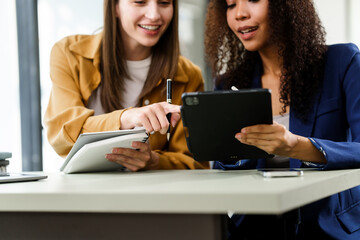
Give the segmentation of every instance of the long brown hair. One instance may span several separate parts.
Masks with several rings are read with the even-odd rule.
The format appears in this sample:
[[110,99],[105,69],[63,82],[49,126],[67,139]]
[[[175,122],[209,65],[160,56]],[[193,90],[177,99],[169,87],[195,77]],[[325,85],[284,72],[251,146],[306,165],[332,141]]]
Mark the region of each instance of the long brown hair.
[[[290,106],[300,118],[305,119],[308,111],[311,107],[314,98],[322,84],[324,71],[325,55],[327,48],[325,41],[325,31],[317,14],[312,0],[269,0],[269,13],[270,37],[272,42],[276,44],[280,49],[279,54],[283,59],[280,93],[280,100],[283,104],[283,113],[286,110],[286,106]],[[227,9],[226,1],[222,0],[211,0],[208,9],[205,26],[205,46],[207,58],[212,68],[213,74],[217,82],[227,89],[234,85],[240,88],[250,88],[253,78],[255,67],[261,65],[261,60],[258,52],[251,52],[246,50],[236,35],[232,32],[227,23],[226,15]]]
[[[101,87],[101,102],[105,112],[109,112],[123,108],[122,101],[123,84],[124,78],[129,77],[126,69],[124,49],[120,28],[120,21],[116,14],[116,5],[120,0],[104,0],[104,21],[103,36],[100,57]],[[167,29],[156,45],[152,49],[152,60],[147,78],[142,91],[140,95],[139,100],[153,89],[159,80],[166,78],[174,78],[177,70],[177,64],[180,53],[179,47],[178,26],[178,0],[173,0],[173,18]]]

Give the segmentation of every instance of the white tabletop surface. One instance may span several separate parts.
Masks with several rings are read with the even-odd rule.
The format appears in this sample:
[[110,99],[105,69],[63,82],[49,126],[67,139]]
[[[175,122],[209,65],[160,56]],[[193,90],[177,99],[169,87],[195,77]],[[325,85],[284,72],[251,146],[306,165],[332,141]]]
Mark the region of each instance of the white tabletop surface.
[[360,169],[352,170],[320,171],[305,171],[302,177],[273,178],[269,179],[261,177],[255,170],[232,171],[210,170],[191,170],[149,171],[135,173],[129,172],[78,174],[50,173],[47,179],[31,182],[0,184],[0,212],[9,211],[58,212],[101,212],[146,213],[227,213],[228,211],[240,213],[263,213],[280,214],[341,191],[360,185]]

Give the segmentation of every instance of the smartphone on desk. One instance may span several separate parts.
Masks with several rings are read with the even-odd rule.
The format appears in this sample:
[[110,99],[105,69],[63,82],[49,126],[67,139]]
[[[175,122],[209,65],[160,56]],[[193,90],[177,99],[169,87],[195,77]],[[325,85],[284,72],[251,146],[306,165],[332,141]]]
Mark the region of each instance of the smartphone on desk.
[[280,177],[298,177],[303,176],[303,171],[298,169],[284,168],[277,168],[275,169],[258,169],[258,171],[262,176],[267,178]]

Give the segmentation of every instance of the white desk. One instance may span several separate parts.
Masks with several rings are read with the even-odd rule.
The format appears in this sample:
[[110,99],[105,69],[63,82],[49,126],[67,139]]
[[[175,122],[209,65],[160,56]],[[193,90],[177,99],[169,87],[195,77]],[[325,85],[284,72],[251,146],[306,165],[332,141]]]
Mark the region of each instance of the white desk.
[[[240,213],[263,214],[281,214],[341,191],[360,185],[360,169],[353,170],[321,171],[305,171],[303,177],[265,179],[254,170],[244,171],[196,170],[151,171],[135,173],[127,172],[65,175],[60,173],[54,174],[49,174],[48,179],[32,182],[0,184],[0,226],[7,226],[6,233],[13,237],[20,236],[10,233],[16,229],[25,229],[25,233],[45,239],[55,233],[60,238],[98,238],[101,231],[108,231],[109,237],[125,239],[139,239],[145,235],[149,239],[200,239],[198,234],[202,235],[201,239],[219,239],[223,238],[221,229],[223,217],[228,211]],[[66,231],[59,231],[66,227]],[[43,224],[50,225],[46,228]]]

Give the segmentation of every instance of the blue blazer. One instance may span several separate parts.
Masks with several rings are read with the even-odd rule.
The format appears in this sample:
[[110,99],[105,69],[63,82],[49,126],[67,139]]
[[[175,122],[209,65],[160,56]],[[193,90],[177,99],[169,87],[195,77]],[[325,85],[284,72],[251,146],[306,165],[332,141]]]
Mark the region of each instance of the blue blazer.
[[[326,55],[325,71],[323,85],[320,93],[316,96],[314,105],[308,116],[308,120],[304,122],[299,119],[295,116],[294,112],[290,110],[290,124],[289,129],[292,133],[307,137],[309,137],[315,147],[324,154],[327,160],[327,164],[320,167],[324,170],[358,168],[360,167],[360,53],[358,48],[353,44],[339,44],[329,46]],[[302,221],[309,223],[326,234],[336,239],[360,239],[360,186],[359,186],[326,198],[305,206],[301,208],[301,215]],[[265,167],[265,159],[259,159],[257,160],[244,160],[240,166],[235,163],[230,164],[218,162],[214,163],[214,168],[218,168],[226,170],[231,169],[244,169]],[[253,88],[261,87],[261,79],[260,72],[254,75]],[[302,162],[296,159],[290,159],[290,167],[307,167]],[[311,230],[304,228],[299,228],[303,231]]]

